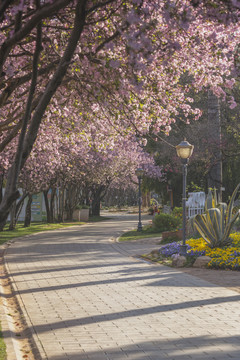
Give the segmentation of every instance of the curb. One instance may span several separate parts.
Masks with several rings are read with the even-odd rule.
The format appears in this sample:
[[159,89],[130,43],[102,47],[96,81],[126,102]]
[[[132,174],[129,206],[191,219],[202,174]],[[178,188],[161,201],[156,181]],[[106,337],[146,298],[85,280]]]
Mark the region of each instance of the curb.
[[20,345],[18,339],[14,337],[14,333],[16,333],[16,330],[14,326],[13,320],[9,312],[9,306],[6,299],[7,295],[4,287],[3,280],[6,279],[10,279],[6,269],[4,258],[7,248],[11,245],[12,241],[0,246],[0,262],[2,270],[0,285],[0,291],[2,295],[0,305],[3,309],[3,312],[1,312],[0,317],[3,339],[6,346],[7,360],[12,360],[21,359]]
[[[6,346],[7,360],[20,360],[25,359],[23,351],[23,341],[27,341],[26,342],[30,351],[28,359],[39,360],[47,359],[45,355],[40,350],[42,346],[37,337],[33,329],[33,325],[30,321],[26,309],[18,292],[17,287],[9,273],[8,266],[4,258],[10,245],[15,242],[12,240],[0,246],[0,263],[2,267],[2,274],[0,284],[0,289],[2,297],[0,304],[4,311],[0,313],[0,318],[2,329],[3,339]],[[19,331],[14,324],[15,322],[13,318],[10,314],[10,305],[4,295],[8,296],[15,302],[14,306],[21,319],[21,325],[26,328],[21,332],[24,332],[24,338],[17,338],[16,335]],[[8,279],[9,281],[10,294],[6,292],[4,288],[3,279]],[[29,236],[31,235],[26,235],[24,238]],[[22,238],[19,237],[18,240]]]

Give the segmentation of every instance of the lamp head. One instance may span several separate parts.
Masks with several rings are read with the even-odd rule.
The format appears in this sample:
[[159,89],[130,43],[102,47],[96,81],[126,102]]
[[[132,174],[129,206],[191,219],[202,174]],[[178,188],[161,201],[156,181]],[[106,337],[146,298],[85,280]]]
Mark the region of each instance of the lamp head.
[[194,146],[192,145],[185,139],[185,140],[180,143],[180,144],[176,146],[177,155],[182,159],[189,159],[191,156],[193,152]]

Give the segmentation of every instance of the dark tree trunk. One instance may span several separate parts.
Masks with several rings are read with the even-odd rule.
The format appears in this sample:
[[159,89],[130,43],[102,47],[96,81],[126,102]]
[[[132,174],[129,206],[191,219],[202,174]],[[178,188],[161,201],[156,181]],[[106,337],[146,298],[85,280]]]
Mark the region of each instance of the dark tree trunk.
[[4,174],[3,174],[1,175],[0,176],[0,203],[1,203],[3,196],[3,186]]
[[69,186],[67,187],[66,196],[65,204],[66,212],[66,219],[70,221],[74,220],[73,219],[73,215],[74,209],[76,206],[78,202],[76,198],[75,187],[76,186]]
[[32,196],[30,193],[28,196],[28,201],[26,207],[25,214],[24,227],[29,227],[31,223],[31,210],[32,200]]
[[76,208],[77,205],[85,203],[84,202],[81,192],[82,194],[81,188],[77,185],[70,185],[66,190],[65,206],[66,214],[66,219],[72,221],[73,219],[73,213]]
[[101,201],[104,197],[106,193],[107,189],[107,187],[103,185],[101,185],[96,187],[95,187],[93,191],[92,192],[92,203],[91,214],[94,216],[100,216],[100,213]]
[[27,192],[23,194],[17,203],[16,208],[16,223],[17,223],[19,216],[21,212],[22,208],[23,207],[25,198],[29,195]]
[[100,216],[100,197],[95,197],[93,202],[92,203],[92,215],[95,216]]
[[56,189],[57,188],[53,188],[51,193],[50,204],[50,215],[51,223],[53,223],[55,221],[54,216],[55,201]]
[[47,223],[48,223],[52,222],[49,220],[51,220],[50,215],[50,209],[48,199],[48,191],[50,190],[47,190],[43,191],[45,205],[47,218]]
[[57,214],[58,222],[60,223],[64,222],[64,207],[65,193],[65,189],[63,188],[61,189],[59,189],[59,195],[58,204],[59,202],[58,209],[58,216]]
[[53,223],[54,221],[54,204],[56,192],[56,189],[52,189],[50,197],[50,201],[49,203],[48,195],[50,188],[49,190],[43,191],[45,204],[47,219],[47,223]]
[[22,208],[23,207],[25,198],[28,196],[28,193],[24,193],[21,197],[18,202],[15,201],[12,206],[10,213],[10,222],[9,229],[10,231],[15,229],[18,221],[19,216],[21,212]]
[[16,200],[12,205],[10,212],[10,218],[9,231],[11,231],[15,229],[16,225]]

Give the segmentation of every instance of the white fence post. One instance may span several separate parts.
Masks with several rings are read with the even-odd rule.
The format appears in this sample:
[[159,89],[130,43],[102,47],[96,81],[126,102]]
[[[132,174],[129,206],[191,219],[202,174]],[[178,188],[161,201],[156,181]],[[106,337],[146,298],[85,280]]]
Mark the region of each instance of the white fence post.
[[188,218],[189,218],[197,214],[201,214],[204,212],[205,198],[205,193],[203,192],[192,192],[187,195],[189,195],[186,205],[188,209]]

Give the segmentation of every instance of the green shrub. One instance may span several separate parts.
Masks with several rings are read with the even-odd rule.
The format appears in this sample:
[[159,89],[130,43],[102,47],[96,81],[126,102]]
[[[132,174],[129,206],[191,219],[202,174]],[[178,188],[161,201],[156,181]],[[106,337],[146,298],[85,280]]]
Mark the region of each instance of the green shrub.
[[77,210],[85,209],[89,209],[89,206],[84,204],[82,205],[78,204],[75,208]]
[[148,214],[151,215],[153,215],[154,211],[153,207],[150,207],[148,210]]
[[180,225],[181,223],[181,219],[172,215],[163,213],[161,213],[157,215],[156,214],[153,220],[153,223],[156,228],[161,232],[165,231],[169,231],[177,229]]
[[172,210],[172,215],[173,215],[180,218],[181,220],[182,218],[183,212],[183,208],[181,207],[174,207],[173,212]]

